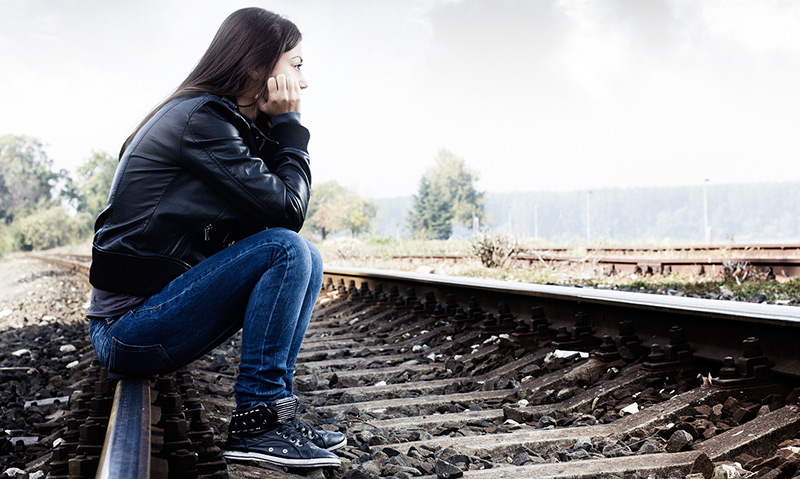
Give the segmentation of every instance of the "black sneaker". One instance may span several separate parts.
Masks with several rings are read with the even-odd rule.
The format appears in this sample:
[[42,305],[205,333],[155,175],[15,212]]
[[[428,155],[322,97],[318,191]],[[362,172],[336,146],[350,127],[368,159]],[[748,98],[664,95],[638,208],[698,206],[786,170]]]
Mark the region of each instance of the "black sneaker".
[[317,429],[309,425],[297,418],[289,422],[294,428],[303,438],[310,441],[319,448],[331,451],[339,449],[345,446],[347,442],[346,436],[339,432],[329,431],[322,429]]
[[253,435],[230,433],[223,454],[226,459],[244,461],[255,460],[288,467],[339,467],[342,461],[333,453],[318,447],[298,434],[290,424],[283,424],[273,429]]
[[301,436],[314,443],[317,447],[331,451],[339,449],[345,446],[347,442],[346,436],[342,433],[317,429],[297,418],[300,408],[299,398],[295,395],[276,400],[273,404],[281,418],[285,418],[285,422],[292,423],[296,430]]
[[261,403],[250,409],[233,413],[228,437],[223,454],[226,459],[247,461],[255,460],[288,467],[338,467],[341,463],[340,459],[333,453],[318,447],[306,437],[297,432],[292,421],[280,421],[284,415],[282,409]]

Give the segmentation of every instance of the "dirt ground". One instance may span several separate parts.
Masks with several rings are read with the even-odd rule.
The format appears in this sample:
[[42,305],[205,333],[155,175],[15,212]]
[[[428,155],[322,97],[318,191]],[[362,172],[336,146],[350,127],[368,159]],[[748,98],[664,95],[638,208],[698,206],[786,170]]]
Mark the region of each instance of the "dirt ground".
[[51,264],[24,254],[11,254],[0,260],[0,331],[29,325],[53,322],[85,321],[85,313],[88,308],[90,289],[87,276],[68,267]]

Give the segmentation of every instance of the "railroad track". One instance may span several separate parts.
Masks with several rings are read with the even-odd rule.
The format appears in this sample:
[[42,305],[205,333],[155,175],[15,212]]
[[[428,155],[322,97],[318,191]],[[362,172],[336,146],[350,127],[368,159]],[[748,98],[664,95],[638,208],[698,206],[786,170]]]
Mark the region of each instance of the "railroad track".
[[[582,248],[523,248],[510,256],[508,260],[522,267],[542,265],[547,267],[557,264],[592,264],[602,269],[606,275],[625,274],[645,275],[679,273],[718,276],[736,274],[738,270],[750,269],[772,278],[778,277],[789,278],[800,276],[800,245],[732,245],[728,246],[703,246],[664,248],[630,248],[608,247]],[[428,254],[424,255],[393,255],[393,259],[398,260],[455,263],[477,260],[474,256],[458,254]]]
[[[538,477],[682,477],[694,469],[706,471],[722,461],[738,459],[745,468],[789,472],[791,448],[799,446],[800,418],[797,402],[800,366],[796,334],[800,325],[800,310],[795,307],[707,300],[609,291],[328,267],[325,285],[297,364],[296,390],[309,406],[303,420],[349,434],[351,446],[341,451],[343,471],[325,471],[325,477],[426,477],[507,478]],[[57,463],[79,472],[99,463],[98,477],[193,477],[202,467],[202,477],[224,477],[216,448],[224,436],[227,416],[234,406],[229,396],[235,379],[235,344],[228,344],[175,376],[151,381],[118,381],[102,453],[84,446],[82,457],[67,458],[63,452],[50,453]],[[265,472],[248,465],[228,465],[230,477],[254,477]],[[100,369],[93,390],[102,390],[105,379]],[[183,428],[195,433],[190,439],[177,433]],[[87,395],[82,401],[110,404],[107,399],[92,400]],[[211,427],[222,432],[209,441]]]
[[[676,255],[691,255],[696,254],[720,256],[727,255],[743,255],[756,254],[763,257],[800,257],[800,244],[748,244],[746,245],[700,245],[665,247],[591,247],[585,249],[586,253],[604,255],[651,255],[655,254]],[[556,254],[562,254],[570,251],[570,248],[558,247],[554,248],[529,248],[525,251],[550,252]]]

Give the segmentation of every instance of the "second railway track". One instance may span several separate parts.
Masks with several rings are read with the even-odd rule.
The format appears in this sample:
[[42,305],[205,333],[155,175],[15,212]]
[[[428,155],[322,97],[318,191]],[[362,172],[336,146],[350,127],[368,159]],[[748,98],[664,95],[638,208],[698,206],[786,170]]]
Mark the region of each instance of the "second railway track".
[[[711,277],[720,277],[743,274],[746,270],[762,274],[768,278],[785,280],[789,278],[800,276],[800,245],[776,245],[742,245],[645,248],[598,247],[594,248],[521,248],[509,255],[508,260],[520,268],[542,266],[550,268],[560,265],[591,264],[607,276],[621,274],[654,275],[685,274],[705,275]],[[391,259],[415,262],[458,263],[477,261],[477,257],[463,254],[437,254],[409,255],[393,255]]]
[[[800,416],[797,404],[800,355],[796,339],[800,310],[793,307],[678,298],[564,287],[525,285],[328,267],[325,285],[298,361],[295,389],[309,407],[302,418],[320,427],[340,430],[349,436],[349,447],[342,450],[343,468],[316,473],[332,478],[466,477],[473,478],[572,477],[683,477],[694,469],[705,472],[724,461],[737,460],[746,471],[778,471],[773,477],[792,477],[797,470],[789,455],[799,445]],[[154,415],[135,424],[159,423],[150,446],[154,459],[145,472],[153,477],[223,477],[214,448],[222,445],[228,415],[234,406],[229,394],[235,380],[236,346],[227,343],[173,379],[160,379],[160,388],[197,391],[203,412],[198,414],[195,392],[188,393],[190,406],[166,407],[182,419],[161,420],[163,401],[148,409]],[[199,434],[165,447],[166,428],[199,432],[215,431],[211,444]],[[228,465],[229,477],[257,477],[265,471],[247,465]],[[53,452],[71,471],[91,466],[91,455],[79,459]],[[149,398],[156,381],[117,395]],[[134,454],[129,451],[96,458],[97,463]],[[178,466],[194,458],[196,466]],[[125,429],[118,437],[133,438]]]

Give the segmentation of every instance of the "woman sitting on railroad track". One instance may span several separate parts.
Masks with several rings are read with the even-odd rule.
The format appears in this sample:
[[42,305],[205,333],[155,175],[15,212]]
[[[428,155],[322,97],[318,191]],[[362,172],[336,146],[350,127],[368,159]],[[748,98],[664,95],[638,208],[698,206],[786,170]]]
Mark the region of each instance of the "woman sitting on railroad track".
[[124,144],[108,204],[96,221],[90,282],[94,285],[89,313],[91,339],[98,357],[113,375],[146,376],[173,371],[206,354],[242,328],[241,360],[235,390],[237,409],[233,412],[224,455],[229,459],[258,460],[293,467],[339,466],[341,460],[331,452],[347,443],[343,434],[315,429],[296,418],[298,399],[292,392],[294,366],[322,281],[322,261],[317,249],[296,233],[303,226],[309,198],[311,178],[307,145],[310,133],[300,124],[301,91],[308,87],[302,71],[301,33],[291,21],[260,8],[245,8],[232,13],[223,23],[206,52],[178,89],[146,118]]

